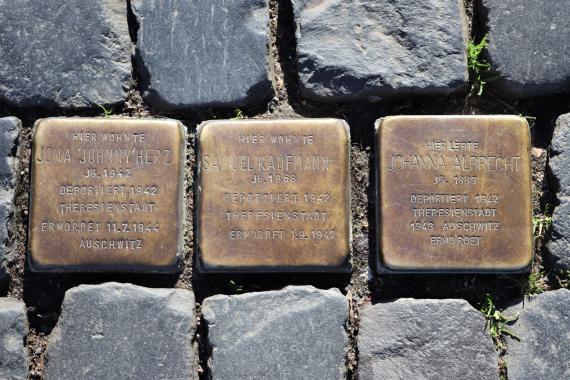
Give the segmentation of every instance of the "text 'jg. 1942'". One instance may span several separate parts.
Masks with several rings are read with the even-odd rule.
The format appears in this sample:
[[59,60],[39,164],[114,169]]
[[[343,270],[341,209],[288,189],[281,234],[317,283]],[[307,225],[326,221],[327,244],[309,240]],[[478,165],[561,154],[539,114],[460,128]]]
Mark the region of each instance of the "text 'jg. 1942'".
[[528,269],[532,256],[531,216],[530,143],[529,127],[525,119],[512,116],[396,116],[379,120],[377,124],[377,188],[378,210],[377,230],[379,246],[378,267],[381,272],[415,271],[458,272],[513,272]]
[[29,248],[31,269],[38,271],[131,271],[135,272],[154,271],[171,272],[177,270],[178,257],[182,254],[183,180],[185,156],[185,133],[182,125],[174,120],[120,119],[52,118],[39,120],[36,124],[33,138],[30,231]]
[[348,258],[350,250],[349,163],[349,131],[345,122],[333,119],[300,119],[296,120],[236,121],[214,121],[204,123],[199,129],[197,232],[197,239],[201,269],[214,272],[235,271],[256,271],[267,272],[290,271],[345,271],[350,269]]

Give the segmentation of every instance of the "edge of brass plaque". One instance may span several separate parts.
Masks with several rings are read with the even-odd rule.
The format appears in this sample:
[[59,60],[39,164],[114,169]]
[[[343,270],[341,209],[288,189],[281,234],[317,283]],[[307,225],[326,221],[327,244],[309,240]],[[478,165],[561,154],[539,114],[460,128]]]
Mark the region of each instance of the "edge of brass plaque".
[[[215,274],[234,273],[241,274],[302,273],[350,273],[352,270],[352,243],[353,239],[352,232],[351,191],[350,158],[350,143],[351,139],[350,128],[346,121],[342,119],[330,118],[300,118],[298,119],[254,119],[234,120],[230,119],[220,120],[208,120],[203,122],[197,127],[196,134],[196,149],[195,184],[194,192],[195,190],[194,227],[196,268],[199,272],[207,274]],[[202,257],[200,250],[200,220],[199,213],[201,198],[201,190],[199,157],[201,153],[200,139],[200,135],[206,125],[232,122],[243,123],[269,123],[273,122],[286,123],[296,123],[321,122],[324,121],[340,122],[346,132],[347,140],[346,144],[347,162],[347,181],[346,185],[347,197],[347,217],[346,224],[347,232],[346,253],[338,266],[287,266],[283,265],[267,266],[243,266],[239,267],[231,266],[209,266],[204,263]]]
[[[496,115],[408,115],[388,116],[377,119],[374,125],[374,158],[373,163],[375,167],[374,172],[375,177],[374,181],[375,185],[374,193],[375,207],[375,220],[376,224],[375,231],[375,263],[374,268],[377,274],[396,275],[425,274],[441,275],[466,274],[513,274],[529,272],[533,261],[533,252],[534,246],[532,234],[532,230],[529,228],[530,249],[526,256],[526,264],[520,267],[512,268],[495,268],[491,269],[479,268],[472,268],[460,269],[452,268],[448,269],[444,268],[432,269],[421,268],[417,269],[410,268],[396,269],[389,268],[383,264],[382,255],[381,222],[380,172],[381,168],[379,160],[380,156],[379,135],[381,126],[383,122],[389,119],[408,119],[421,118],[440,119],[444,118],[449,119],[487,119],[494,118],[498,119],[516,120],[526,125],[526,130],[528,145],[525,149],[530,157],[531,146],[530,129],[527,120],[519,116],[498,114]],[[532,174],[531,159],[529,159],[528,178],[528,185],[530,202],[529,213],[529,217],[532,222]]]
[[[180,263],[185,254],[184,241],[184,232],[186,224],[185,196],[185,188],[187,180],[185,173],[187,157],[187,134],[185,126],[178,120],[167,118],[141,118],[119,117],[104,118],[90,117],[49,117],[37,119],[32,130],[30,162],[30,189],[28,203],[29,212],[28,225],[28,240],[26,245],[27,253],[27,261],[31,271],[37,273],[134,273],[175,273],[180,271]],[[92,264],[72,265],[62,265],[42,264],[34,260],[32,246],[32,223],[34,210],[33,205],[33,195],[35,171],[33,163],[33,154],[35,142],[35,136],[41,124],[56,120],[101,122],[118,121],[127,121],[136,123],[155,124],[159,127],[166,122],[175,124],[180,134],[180,155],[178,197],[178,207],[180,211],[179,221],[176,232],[177,246],[174,260],[168,265],[158,266],[139,264],[121,264],[111,265],[107,264],[101,265]]]

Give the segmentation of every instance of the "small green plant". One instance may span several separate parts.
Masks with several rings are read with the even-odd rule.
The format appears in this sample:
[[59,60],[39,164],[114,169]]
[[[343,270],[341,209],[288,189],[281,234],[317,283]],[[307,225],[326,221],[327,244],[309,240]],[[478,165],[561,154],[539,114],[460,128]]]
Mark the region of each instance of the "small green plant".
[[469,40],[467,47],[467,52],[468,66],[470,77],[469,96],[476,94],[479,96],[483,93],[486,82],[483,79],[483,73],[489,71],[491,67],[489,63],[482,59],[481,55],[484,49],[488,46],[487,39],[487,35],[485,35],[479,43],[475,43],[475,40]]
[[543,215],[539,215],[537,216],[533,216],[532,221],[532,232],[535,239],[543,236],[551,225],[552,225],[553,219],[551,216]]
[[245,290],[244,286],[239,284],[232,280],[230,280],[228,284],[231,292],[234,294],[240,294],[245,292]]
[[242,110],[238,108],[235,108],[234,111],[234,117],[231,118],[233,119],[243,119],[244,117]]
[[103,113],[102,117],[109,118],[111,116],[113,111],[110,109],[105,108],[103,105],[97,105],[102,109]]
[[486,328],[493,339],[498,350],[505,350],[504,336],[508,335],[520,341],[520,338],[513,332],[507,328],[507,324],[516,321],[518,317],[518,314],[510,317],[505,315],[497,309],[491,296],[487,294],[480,311],[484,316],[486,320]]
[[544,284],[545,273],[542,271],[537,271],[539,272],[530,273],[528,277],[528,281],[524,285],[525,295],[536,295],[544,292],[544,288],[545,282]]

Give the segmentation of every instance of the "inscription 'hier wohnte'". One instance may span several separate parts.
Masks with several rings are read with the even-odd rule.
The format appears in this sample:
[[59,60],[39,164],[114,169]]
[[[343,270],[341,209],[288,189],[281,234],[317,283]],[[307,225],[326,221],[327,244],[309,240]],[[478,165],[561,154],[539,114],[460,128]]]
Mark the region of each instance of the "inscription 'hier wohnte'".
[[344,124],[336,120],[317,121],[305,120],[289,121],[227,121],[209,122],[201,127],[199,140],[198,223],[198,240],[202,265],[206,270],[254,270],[269,266],[274,270],[308,267],[341,267],[348,252],[348,134]]
[[137,271],[147,268],[154,270],[173,270],[178,256],[181,236],[180,205],[182,197],[182,170],[184,146],[182,127],[177,122],[148,120],[64,119],[44,119],[38,123],[34,137],[33,155],[31,239],[30,246],[32,264],[35,270],[120,270],[127,269]]

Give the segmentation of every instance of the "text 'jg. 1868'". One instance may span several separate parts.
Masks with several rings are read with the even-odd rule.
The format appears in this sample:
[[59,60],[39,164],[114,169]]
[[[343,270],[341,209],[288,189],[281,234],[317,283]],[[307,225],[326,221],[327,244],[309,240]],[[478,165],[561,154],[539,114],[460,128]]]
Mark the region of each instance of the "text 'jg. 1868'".
[[326,119],[301,119],[297,120],[235,121],[215,121],[203,123],[199,132],[199,158],[197,225],[197,238],[201,268],[207,271],[343,271],[348,269],[348,255],[350,251],[349,170],[349,134],[347,125],[342,120]]

